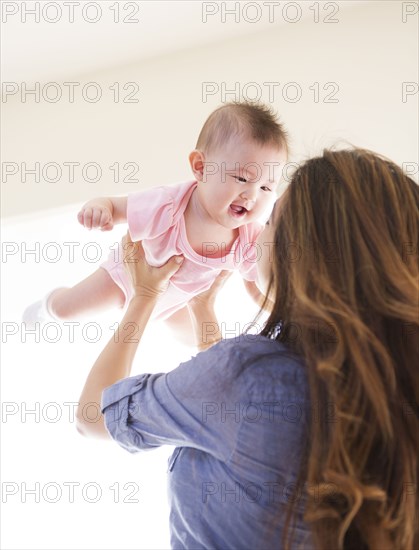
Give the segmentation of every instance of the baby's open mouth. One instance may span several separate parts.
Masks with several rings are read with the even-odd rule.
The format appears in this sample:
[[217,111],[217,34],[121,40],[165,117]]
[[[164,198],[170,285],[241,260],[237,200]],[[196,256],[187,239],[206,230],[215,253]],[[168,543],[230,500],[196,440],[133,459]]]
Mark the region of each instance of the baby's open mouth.
[[242,206],[234,204],[230,204],[230,209],[235,217],[240,217],[247,213],[248,212],[246,208]]

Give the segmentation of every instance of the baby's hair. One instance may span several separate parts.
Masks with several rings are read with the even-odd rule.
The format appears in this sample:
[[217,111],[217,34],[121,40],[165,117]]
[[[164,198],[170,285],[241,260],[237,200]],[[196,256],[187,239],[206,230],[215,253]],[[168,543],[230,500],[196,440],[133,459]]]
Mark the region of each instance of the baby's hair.
[[204,124],[197,141],[196,148],[208,154],[210,152],[226,144],[233,137],[238,137],[244,139],[249,138],[259,145],[263,146],[270,145],[288,153],[287,133],[279,121],[275,112],[269,107],[261,103],[245,102],[229,102],[214,110]]

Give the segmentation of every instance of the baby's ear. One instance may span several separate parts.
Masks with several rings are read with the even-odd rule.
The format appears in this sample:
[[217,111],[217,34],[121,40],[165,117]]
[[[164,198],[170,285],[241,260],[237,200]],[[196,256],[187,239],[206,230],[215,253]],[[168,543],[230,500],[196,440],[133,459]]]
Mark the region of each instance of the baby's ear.
[[203,152],[196,149],[190,153],[189,158],[190,165],[193,173],[197,181],[202,181],[203,179],[205,158]]

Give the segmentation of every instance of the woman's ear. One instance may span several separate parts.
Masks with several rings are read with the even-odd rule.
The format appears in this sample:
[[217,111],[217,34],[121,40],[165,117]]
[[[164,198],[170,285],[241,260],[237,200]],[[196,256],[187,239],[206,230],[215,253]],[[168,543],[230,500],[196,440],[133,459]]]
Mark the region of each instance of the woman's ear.
[[190,165],[193,173],[197,181],[202,181],[203,179],[204,168],[205,158],[204,154],[200,150],[195,149],[190,153],[189,158]]

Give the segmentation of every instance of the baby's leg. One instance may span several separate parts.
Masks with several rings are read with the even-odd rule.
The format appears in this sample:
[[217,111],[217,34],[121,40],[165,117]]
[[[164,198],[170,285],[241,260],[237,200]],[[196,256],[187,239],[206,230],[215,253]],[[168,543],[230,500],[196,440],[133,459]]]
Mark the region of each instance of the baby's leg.
[[184,306],[183,308],[177,311],[164,321],[171,330],[176,339],[184,345],[190,347],[195,347],[197,344],[194,335],[194,330],[190,316],[187,306]]
[[47,304],[47,308],[54,317],[62,320],[78,318],[92,313],[96,313],[116,307],[123,307],[125,302],[125,297],[124,293],[114,281],[106,270],[102,268],[98,268],[95,272],[71,288],[60,288],[53,291],[48,298]]

